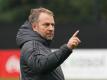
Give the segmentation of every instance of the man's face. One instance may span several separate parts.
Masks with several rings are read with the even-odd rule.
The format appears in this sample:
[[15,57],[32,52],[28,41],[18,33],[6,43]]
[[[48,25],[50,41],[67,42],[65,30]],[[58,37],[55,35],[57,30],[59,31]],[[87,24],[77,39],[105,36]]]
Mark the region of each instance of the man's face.
[[33,25],[36,27],[33,27],[33,30],[38,32],[42,37],[48,40],[52,40],[54,36],[54,26],[55,24],[53,16],[50,15],[46,13],[42,13],[39,15],[38,22],[37,22]]

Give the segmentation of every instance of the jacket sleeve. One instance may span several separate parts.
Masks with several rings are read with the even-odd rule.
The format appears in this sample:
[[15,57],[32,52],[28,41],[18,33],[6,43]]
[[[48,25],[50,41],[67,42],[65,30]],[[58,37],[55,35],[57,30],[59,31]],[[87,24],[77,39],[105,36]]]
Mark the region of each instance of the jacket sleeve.
[[[42,45],[39,45],[37,42],[35,48],[35,49],[29,52],[31,53],[28,54],[31,54],[27,57],[26,57],[25,61],[26,60],[28,65],[32,68],[33,71],[35,71],[35,73],[40,74],[46,73],[51,71],[58,67],[60,65],[62,64],[60,63],[64,63],[63,62],[72,52],[72,50],[68,49],[67,45],[65,44],[60,47],[60,49],[58,49],[58,50],[54,52],[50,52],[49,54],[45,55],[47,53],[42,53],[41,49],[38,48]],[[25,56],[27,56],[26,54]]]

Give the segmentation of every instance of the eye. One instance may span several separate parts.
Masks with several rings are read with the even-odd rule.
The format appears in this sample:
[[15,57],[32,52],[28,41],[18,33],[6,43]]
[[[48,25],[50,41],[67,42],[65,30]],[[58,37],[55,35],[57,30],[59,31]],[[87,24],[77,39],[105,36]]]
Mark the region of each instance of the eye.
[[45,27],[47,27],[51,24],[48,23],[43,24]]
[[55,24],[54,23],[51,24],[54,28]]
[[48,23],[46,23],[45,26],[50,26],[50,24]]
[[56,25],[53,23],[46,23],[42,25],[46,26],[44,27],[49,27],[51,25],[53,27]]

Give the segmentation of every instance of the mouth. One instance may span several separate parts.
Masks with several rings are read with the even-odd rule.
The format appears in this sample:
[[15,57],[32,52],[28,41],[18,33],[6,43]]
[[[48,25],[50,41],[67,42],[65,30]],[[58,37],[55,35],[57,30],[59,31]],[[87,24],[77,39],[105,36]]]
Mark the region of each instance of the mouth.
[[54,35],[54,33],[47,33],[47,35]]
[[55,35],[52,33],[48,33],[47,36],[49,37],[53,37]]

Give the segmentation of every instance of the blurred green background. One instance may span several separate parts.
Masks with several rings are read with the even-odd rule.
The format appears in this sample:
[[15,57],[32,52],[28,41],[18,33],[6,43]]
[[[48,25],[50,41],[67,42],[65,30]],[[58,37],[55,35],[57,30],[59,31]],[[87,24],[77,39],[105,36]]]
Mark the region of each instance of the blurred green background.
[[45,7],[52,10],[55,13],[56,19],[59,23],[60,22],[69,23],[67,22],[82,23],[84,24],[89,23],[94,24],[96,21],[101,20],[107,21],[107,0],[66,0],[68,1],[64,0],[0,0],[0,22],[7,22],[11,23],[16,22],[22,22],[26,20],[28,15],[31,8],[41,7]]
[[[57,48],[62,44],[68,41],[69,37],[78,29],[80,30],[80,32],[79,36],[83,43],[77,48],[107,48],[107,44],[106,46],[107,41],[107,37],[103,37],[107,35],[107,8],[107,0],[0,0],[0,33],[1,39],[0,44],[0,48],[3,49],[17,48],[15,38],[18,28],[27,20],[29,15],[30,9],[40,7],[44,7],[49,9],[53,11],[55,15],[56,26],[56,35],[52,45],[53,48]],[[5,43],[6,45],[3,44]]]
[[[0,45],[1,43],[0,48],[3,49],[17,48],[16,44],[15,39],[16,34],[19,27],[21,25],[27,20],[30,12],[30,9],[40,7],[44,7],[49,9],[53,11],[55,15],[56,26],[56,32],[55,41],[53,41],[52,47],[55,48],[57,48],[62,44],[68,41],[68,40],[72,33],[73,33],[78,29],[80,29],[80,34],[79,36],[83,43],[77,48],[106,48],[107,46],[105,43],[107,43],[107,38],[105,37],[107,33],[107,8],[107,0],[0,0],[0,34],[1,38]],[[4,43],[6,44],[8,45],[4,45]],[[8,39],[8,43],[7,41]]]

